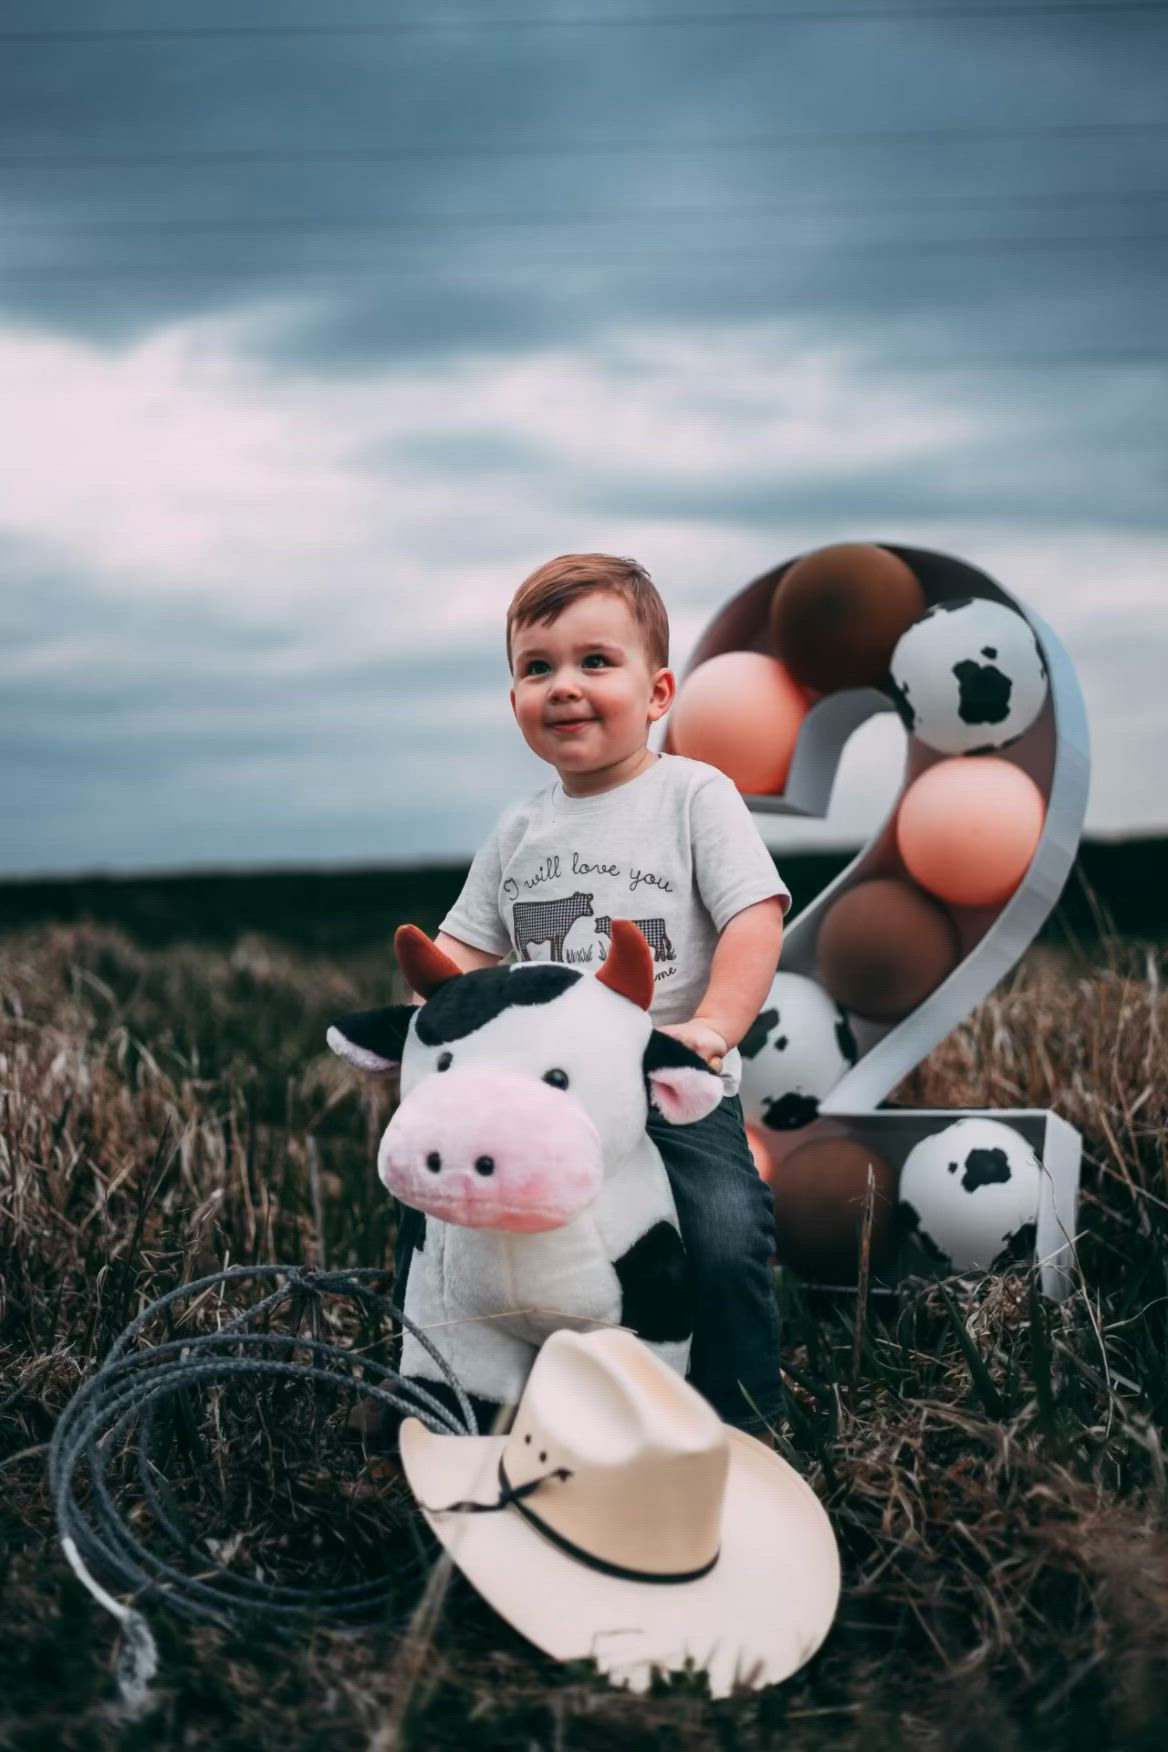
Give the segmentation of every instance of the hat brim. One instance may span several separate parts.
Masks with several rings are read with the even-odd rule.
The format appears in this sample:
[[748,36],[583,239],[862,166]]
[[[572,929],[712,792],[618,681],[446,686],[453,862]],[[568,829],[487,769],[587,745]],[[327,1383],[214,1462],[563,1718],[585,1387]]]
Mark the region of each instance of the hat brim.
[[511,1506],[486,1515],[444,1510],[444,1505],[467,1500],[490,1505],[499,1499],[498,1465],[507,1437],[437,1436],[412,1417],[401,1425],[400,1451],[408,1484],[438,1539],[475,1588],[503,1618],[540,1648],[560,1660],[593,1659],[610,1680],[638,1691],[648,1688],[654,1668],[677,1670],[689,1661],[708,1672],[711,1696],[727,1696],[737,1684],[755,1688],[787,1679],[813,1656],[828,1633],[838,1604],[841,1576],[838,1549],[828,1516],[812,1490],[787,1463],[754,1438],[726,1426],[730,1452],[719,1559],[709,1573],[689,1583],[645,1583],[607,1575],[559,1550]]

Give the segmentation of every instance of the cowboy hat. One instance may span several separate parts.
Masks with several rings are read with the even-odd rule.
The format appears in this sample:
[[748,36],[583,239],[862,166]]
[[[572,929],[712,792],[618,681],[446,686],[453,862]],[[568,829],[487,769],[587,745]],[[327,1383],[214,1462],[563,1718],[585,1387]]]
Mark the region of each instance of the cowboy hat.
[[430,1526],[464,1574],[496,1611],[539,1647],[561,1660],[593,1658],[610,1680],[644,1691],[655,1668],[678,1669],[690,1661],[708,1674],[711,1696],[725,1696],[738,1683],[754,1688],[786,1679],[812,1656],[830,1629],[841,1587],[838,1549],[827,1515],[811,1489],[786,1462],[758,1441],[722,1423],[701,1396],[627,1330],[611,1328],[582,1334],[560,1329],[549,1337],[536,1358],[509,1434],[479,1437],[435,1435],[412,1417],[400,1429],[400,1451],[407,1481]]

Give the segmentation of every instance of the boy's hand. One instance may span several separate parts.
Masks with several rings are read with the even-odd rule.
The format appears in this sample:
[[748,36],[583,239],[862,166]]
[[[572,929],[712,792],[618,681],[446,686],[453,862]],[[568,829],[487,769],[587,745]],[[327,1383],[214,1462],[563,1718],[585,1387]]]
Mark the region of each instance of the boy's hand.
[[693,1017],[687,1023],[659,1026],[658,1031],[675,1038],[706,1061],[714,1073],[721,1070],[723,1057],[729,1049],[726,1040],[711,1026],[700,1017]]

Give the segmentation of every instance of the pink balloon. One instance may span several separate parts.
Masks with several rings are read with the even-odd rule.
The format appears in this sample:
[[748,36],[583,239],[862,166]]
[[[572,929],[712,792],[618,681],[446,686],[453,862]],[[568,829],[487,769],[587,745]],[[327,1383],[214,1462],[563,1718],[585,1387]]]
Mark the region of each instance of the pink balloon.
[[904,793],[895,824],[898,849],[907,869],[920,886],[943,900],[958,906],[986,906],[1003,903],[1019,885],[1037,848],[1044,822],[1045,806],[1041,790],[1023,769],[1002,757],[976,756],[941,760],[922,772]]
[[762,1180],[768,1184],[772,1183],[775,1170],[764,1141],[759,1132],[752,1126],[746,1125],[745,1129],[747,1140],[755,1166]]
[[671,716],[671,740],[678,754],[717,766],[745,794],[778,793],[785,783],[799,729],[809,705],[803,690],[777,660],[759,652],[735,651],[713,657],[698,666],[681,685]]

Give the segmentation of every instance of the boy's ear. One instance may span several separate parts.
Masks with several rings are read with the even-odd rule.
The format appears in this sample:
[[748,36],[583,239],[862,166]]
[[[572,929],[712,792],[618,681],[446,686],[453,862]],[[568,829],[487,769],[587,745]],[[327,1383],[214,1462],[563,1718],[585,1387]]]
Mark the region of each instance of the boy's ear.
[[419,1014],[419,1006],[393,1005],[342,1017],[328,1027],[326,1039],[331,1049],[359,1069],[372,1075],[384,1075],[399,1069],[411,1018]]
[[649,1101],[670,1124],[688,1124],[705,1117],[718,1106],[723,1096],[721,1077],[711,1071],[703,1059],[674,1037],[654,1029],[645,1048],[643,1067]]
[[653,676],[649,713],[650,722],[659,721],[671,708],[675,699],[677,688],[676,679],[673,672],[668,668],[662,668]]

